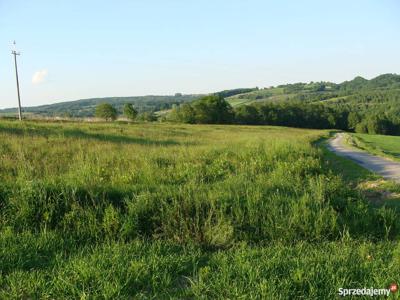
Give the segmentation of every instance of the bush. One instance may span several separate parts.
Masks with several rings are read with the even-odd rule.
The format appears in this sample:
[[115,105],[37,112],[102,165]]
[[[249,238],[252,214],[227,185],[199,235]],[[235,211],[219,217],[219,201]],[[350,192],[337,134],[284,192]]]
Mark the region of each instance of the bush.
[[196,119],[195,112],[193,108],[190,104],[186,103],[178,107],[175,107],[173,110],[169,115],[168,119],[172,121],[176,121],[185,123],[192,124],[196,123]]
[[138,111],[134,108],[133,104],[127,103],[124,105],[124,109],[123,112],[126,117],[131,120],[133,120],[137,117],[138,113]]
[[106,103],[102,103],[102,104],[97,105],[95,111],[95,116],[99,118],[105,119],[107,121],[112,121],[116,119],[117,117],[117,110],[110,104]]
[[358,133],[368,133],[368,128],[367,123],[363,121],[363,122],[358,123],[355,127],[355,132]]
[[348,115],[347,121],[348,125],[348,128],[352,130],[356,130],[355,129],[358,123],[360,123],[361,119],[358,113],[354,112],[350,112]]
[[257,124],[261,121],[260,120],[259,114],[257,108],[251,105],[243,105],[235,109],[235,118],[237,123],[242,124]]
[[150,122],[157,121],[157,119],[156,115],[152,112],[142,112],[144,113],[140,113],[137,117],[137,120],[146,122]]

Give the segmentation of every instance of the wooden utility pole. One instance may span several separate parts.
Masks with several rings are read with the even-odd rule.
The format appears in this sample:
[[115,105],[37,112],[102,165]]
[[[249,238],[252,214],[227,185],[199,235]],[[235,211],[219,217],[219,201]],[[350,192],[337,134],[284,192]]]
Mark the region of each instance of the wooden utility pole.
[[16,43],[14,40],[14,50],[12,50],[12,54],[14,55],[14,59],[16,78],[17,89],[18,101],[18,112],[19,120],[22,121],[22,113],[20,95],[19,80],[18,76],[17,61],[16,56],[19,55],[20,55],[20,53],[16,51],[15,46],[16,48]]

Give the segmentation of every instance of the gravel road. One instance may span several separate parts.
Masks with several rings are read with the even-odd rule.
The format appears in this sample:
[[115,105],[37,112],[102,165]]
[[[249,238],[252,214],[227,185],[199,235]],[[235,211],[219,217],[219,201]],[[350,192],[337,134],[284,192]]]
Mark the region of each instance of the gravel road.
[[344,133],[338,133],[335,137],[329,140],[328,149],[340,156],[350,159],[354,161],[364,168],[376,173],[380,175],[384,178],[389,180],[393,180],[400,183],[400,163],[381,157],[373,155],[361,150],[351,148],[344,143]]

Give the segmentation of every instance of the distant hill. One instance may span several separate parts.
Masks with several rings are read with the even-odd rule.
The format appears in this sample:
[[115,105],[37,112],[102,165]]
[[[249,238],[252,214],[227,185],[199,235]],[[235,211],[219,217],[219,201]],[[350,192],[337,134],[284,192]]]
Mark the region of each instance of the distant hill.
[[[25,113],[44,116],[60,116],[83,117],[90,117],[94,115],[95,107],[100,103],[110,103],[117,109],[119,113],[122,113],[123,107],[125,103],[132,103],[141,112],[156,111],[168,109],[174,105],[178,105],[185,102],[189,102],[195,100],[202,95],[187,95],[177,94],[173,96],[152,96],[118,97],[95,98],[64,102],[47,105],[44,105],[32,107],[24,107],[23,109]],[[6,109],[0,110],[0,114],[6,114],[15,113],[16,108]]]
[[339,84],[328,82],[317,82],[289,84],[257,90],[232,96],[227,98],[228,102],[233,106],[237,106],[259,102],[270,102],[274,103],[291,101],[311,103],[316,102],[321,103],[323,102],[328,105],[335,105],[348,103],[354,105],[367,102],[375,102],[384,103],[392,100],[400,95],[400,75],[394,74],[384,74],[370,80],[358,76],[352,80],[343,82]]
[[[221,91],[216,93],[226,98],[229,103],[234,107],[256,103],[278,103],[285,102],[308,103],[316,103],[334,107],[346,107],[350,110],[363,112],[372,108],[376,113],[385,112],[394,115],[400,114],[400,75],[394,74],[384,74],[369,80],[359,76],[351,80],[340,83],[326,82],[316,82],[287,84],[262,89],[256,88],[241,88]],[[93,98],[32,107],[24,107],[24,112],[30,114],[44,116],[92,117],[97,104],[106,102],[112,104],[121,114],[124,103],[132,103],[141,112],[158,112],[158,115],[165,115],[174,107],[187,102],[191,102],[205,95],[183,95],[178,93],[172,96],[151,96]],[[0,115],[15,114],[16,108],[0,110]]]
[[[122,114],[124,104],[129,103],[133,104],[139,112],[154,112],[167,111],[175,105],[179,105],[186,102],[190,102],[204,95],[198,94],[192,94],[186,95],[178,93],[172,96],[156,96],[152,95],[144,96],[122,97],[113,97],[97,98],[83,99],[33,107],[24,107],[23,110],[26,114],[41,116],[47,116],[51,117],[58,116],[81,117],[90,117],[94,116],[95,108],[99,103],[108,103],[113,105],[117,110],[119,114]],[[217,93],[225,97],[227,97],[257,90],[257,88],[237,88],[239,89],[225,90]],[[0,115],[12,115],[16,113],[16,108],[0,109]]]
[[400,76],[395,74],[384,74],[370,80],[360,77],[339,84],[328,82],[295,83],[260,89],[255,89],[234,95],[226,93],[229,97],[222,98],[214,95],[200,99],[192,103],[173,108],[164,119],[175,122],[209,124],[271,125],[305,128],[328,129],[338,129],[373,134],[400,135]]

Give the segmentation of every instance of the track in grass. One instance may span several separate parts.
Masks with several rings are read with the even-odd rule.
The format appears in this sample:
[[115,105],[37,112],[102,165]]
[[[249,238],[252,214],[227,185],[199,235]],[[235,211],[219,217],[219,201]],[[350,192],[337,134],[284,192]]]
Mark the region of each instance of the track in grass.
[[329,141],[329,149],[335,153],[339,155],[350,159],[356,162],[363,167],[380,175],[386,179],[395,181],[400,183],[400,163],[392,161],[388,159],[373,155],[369,154],[366,152],[357,149],[351,148],[344,143],[344,133],[338,133],[334,138]]

